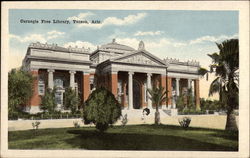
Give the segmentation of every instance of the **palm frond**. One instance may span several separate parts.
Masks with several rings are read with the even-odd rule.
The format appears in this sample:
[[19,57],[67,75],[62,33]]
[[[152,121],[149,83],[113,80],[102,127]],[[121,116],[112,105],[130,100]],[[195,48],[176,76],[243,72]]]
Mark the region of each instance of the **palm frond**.
[[162,86],[157,87],[155,86],[154,85],[152,89],[147,89],[147,91],[149,94],[149,98],[152,102],[152,103],[156,105],[156,107],[157,109],[161,102],[162,102],[166,101],[167,97],[167,93],[166,92]]
[[200,69],[199,67],[198,74],[202,76],[203,76],[209,71],[206,69],[201,67]]
[[211,84],[209,90],[209,96],[211,96],[215,93],[219,92],[220,94],[221,87],[222,85],[220,84],[222,84],[220,80],[220,77],[217,77]]
[[219,54],[215,52],[216,53],[211,54],[207,54],[208,56],[212,58],[212,62],[214,63],[218,63],[220,59],[220,55]]

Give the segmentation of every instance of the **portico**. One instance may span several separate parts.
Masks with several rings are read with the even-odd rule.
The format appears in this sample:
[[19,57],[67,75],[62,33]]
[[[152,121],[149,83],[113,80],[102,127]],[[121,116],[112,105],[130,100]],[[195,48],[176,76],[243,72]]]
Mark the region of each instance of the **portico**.
[[[117,83],[111,81],[113,85],[118,85],[117,88],[117,94],[116,96],[116,91],[112,91],[113,94],[117,97],[121,104],[123,108],[129,110],[147,108],[153,109],[152,102],[149,98],[149,93],[148,95],[147,89],[151,89],[153,84],[156,84],[160,82],[159,77],[162,74],[154,74],[148,73],[134,72],[128,71],[130,72],[120,71],[117,76]],[[163,103],[161,107],[166,109],[166,104]],[[152,81],[152,77],[153,75],[153,79]]]
[[[99,64],[97,68],[99,73],[99,78],[102,80],[97,80],[97,86],[104,86],[112,92],[117,98],[120,102],[123,108],[129,110],[146,108],[147,107],[151,109],[154,108],[148,94],[147,89],[151,89],[154,84],[158,86],[161,84],[164,89],[166,90],[167,65],[161,60],[149,53],[142,47],[132,54],[127,54],[116,58],[110,59]],[[167,103],[163,102],[160,108],[166,108],[166,104]],[[103,85],[103,78],[105,82]]]

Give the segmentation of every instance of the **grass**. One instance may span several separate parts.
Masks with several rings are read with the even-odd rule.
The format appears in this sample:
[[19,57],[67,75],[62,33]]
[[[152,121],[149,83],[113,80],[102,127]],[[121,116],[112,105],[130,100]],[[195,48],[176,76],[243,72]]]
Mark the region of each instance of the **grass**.
[[9,149],[77,149],[100,150],[170,150],[193,151],[238,151],[238,133],[221,130],[198,128],[189,128],[186,130],[178,126],[160,125],[129,125],[124,127],[120,126],[115,126],[109,129],[104,133],[100,133],[93,127],[71,128],[49,129],[45,129],[21,131],[15,131],[9,132]]

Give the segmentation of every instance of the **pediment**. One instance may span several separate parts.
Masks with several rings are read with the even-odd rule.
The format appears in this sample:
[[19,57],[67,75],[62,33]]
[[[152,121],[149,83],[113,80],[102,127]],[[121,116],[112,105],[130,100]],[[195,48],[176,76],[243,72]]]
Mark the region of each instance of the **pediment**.
[[136,53],[125,56],[118,58],[117,57],[114,61],[118,62],[127,63],[137,64],[148,65],[165,66],[165,65],[162,61],[158,59],[153,56],[150,55],[143,52],[138,52],[140,53]]

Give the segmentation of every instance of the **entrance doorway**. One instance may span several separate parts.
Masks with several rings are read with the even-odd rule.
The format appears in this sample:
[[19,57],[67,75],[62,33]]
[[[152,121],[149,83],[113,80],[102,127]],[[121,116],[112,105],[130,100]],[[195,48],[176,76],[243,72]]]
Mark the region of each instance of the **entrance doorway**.
[[140,109],[141,105],[141,88],[140,84],[137,80],[133,80],[133,108],[136,109]]
[[63,110],[63,101],[64,97],[63,95],[65,91],[63,81],[64,80],[60,78],[56,78],[54,81],[55,89],[56,87],[55,97],[55,101],[57,105],[57,110]]

